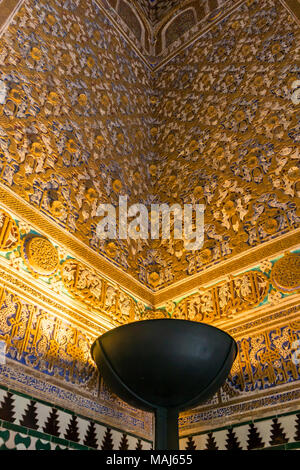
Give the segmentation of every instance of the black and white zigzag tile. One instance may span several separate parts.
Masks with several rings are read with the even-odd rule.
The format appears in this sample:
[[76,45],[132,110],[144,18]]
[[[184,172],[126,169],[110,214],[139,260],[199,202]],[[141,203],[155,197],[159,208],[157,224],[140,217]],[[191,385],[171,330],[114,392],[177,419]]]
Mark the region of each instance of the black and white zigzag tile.
[[[117,451],[120,447],[125,450],[134,450],[139,446],[146,450],[151,448],[151,443],[147,441],[125,433],[121,430],[111,429],[106,425],[95,422],[87,418],[75,415],[75,414],[32,399],[28,397],[0,389],[0,420],[17,425],[25,429],[35,430],[48,436],[52,436],[96,449],[101,449],[106,446]],[[11,440],[8,444],[12,445]],[[21,436],[20,432],[17,436]],[[33,442],[31,438],[31,446]]]
[[292,414],[279,416],[234,426],[210,432],[190,436],[180,439],[180,449],[185,450],[250,450],[266,448],[300,441],[300,412]]
[[[30,447],[53,447],[49,440],[49,436],[54,436],[67,442],[71,442],[97,449],[108,450],[134,450],[140,448],[144,450],[150,450],[152,446],[150,442],[125,433],[121,430],[112,429],[108,426],[77,415],[69,411],[60,409],[48,404],[40,402],[26,396],[0,389],[0,420],[20,426],[21,431],[8,437],[6,430],[0,432],[7,438],[4,446],[26,446],[29,441],[22,437],[22,430],[30,429],[40,432],[42,437],[35,441],[30,435]],[[278,416],[237,425],[180,439],[180,449],[189,450],[250,450],[271,447],[300,441],[300,412],[286,415]],[[42,436],[45,435],[45,443]]]

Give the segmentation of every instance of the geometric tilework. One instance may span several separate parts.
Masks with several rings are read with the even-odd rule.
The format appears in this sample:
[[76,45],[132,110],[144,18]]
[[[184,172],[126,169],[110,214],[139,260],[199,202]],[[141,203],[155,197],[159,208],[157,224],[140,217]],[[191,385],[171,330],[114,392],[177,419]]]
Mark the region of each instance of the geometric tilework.
[[77,415],[72,412],[47,403],[43,403],[25,395],[6,390],[0,389],[0,450],[10,449],[23,450],[27,449],[34,450],[88,449],[103,450],[134,450],[138,449],[147,450],[152,449],[152,443],[146,440],[100,423]]
[[67,444],[51,442],[50,441],[29,435],[24,434],[16,431],[0,428],[0,450],[65,450],[74,449]]
[[111,448],[107,449],[101,445],[89,446],[48,435],[20,427],[16,426],[12,426],[16,429],[8,429],[10,423],[2,423],[2,427],[0,424],[0,450],[68,450],[66,449],[75,450],[150,450],[152,447],[150,443],[146,442],[142,442],[132,436],[127,436],[125,433],[121,438],[124,436],[125,445],[121,447],[117,445],[113,442]]
[[293,448],[300,448],[300,412],[295,412],[287,415],[277,416],[224,428],[215,430],[208,432],[190,436],[180,439],[180,450],[251,450],[268,449],[273,447],[286,449]]

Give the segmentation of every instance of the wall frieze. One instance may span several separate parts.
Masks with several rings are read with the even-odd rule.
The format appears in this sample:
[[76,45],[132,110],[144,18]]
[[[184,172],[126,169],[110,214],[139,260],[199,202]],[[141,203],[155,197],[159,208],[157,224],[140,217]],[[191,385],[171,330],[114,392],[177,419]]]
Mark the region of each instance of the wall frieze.
[[[299,246],[300,236],[300,229],[296,229],[262,245],[251,249],[230,259],[199,273],[188,279],[156,293],[152,293],[123,272],[108,263],[72,235],[41,214],[27,203],[0,184],[0,203],[4,209],[9,211],[26,224],[34,228],[36,234],[44,238],[43,243],[47,243],[47,237],[62,248],[64,253],[82,263],[91,269],[98,272],[104,284],[114,286],[115,289],[119,289],[154,311],[163,307],[170,302],[178,303],[176,299],[193,296],[198,292],[211,286],[235,277],[250,270],[256,271],[258,265],[262,265],[268,260],[280,257],[285,253],[295,249]],[[34,276],[38,275],[28,263],[28,258],[24,249],[28,237],[23,236],[21,252],[15,251],[11,258],[17,256],[23,260]],[[8,242],[17,244],[19,236],[16,231],[16,238],[14,242],[12,233]],[[83,295],[77,290],[75,297],[83,299]],[[94,308],[96,304],[88,301],[89,308]],[[75,293],[76,289],[72,286],[71,291]],[[109,265],[109,274],[106,266]],[[224,292],[225,297],[229,293]],[[249,308],[243,309],[248,312]],[[17,258],[15,265],[19,262]],[[56,278],[53,276],[53,283]]]
[[14,361],[7,359],[6,364],[0,366],[0,384],[12,390],[21,393],[30,394],[38,400],[47,401],[51,400],[53,404],[69,410],[83,416],[103,422],[109,426],[120,428],[126,432],[133,432],[138,436],[148,439],[152,439],[152,415],[136,410],[124,403],[122,403],[107,393],[103,390],[99,389],[96,394],[92,396],[81,389],[79,394],[77,388],[64,384],[52,377],[45,378],[41,373],[34,370],[28,370],[28,368],[21,365],[16,365]]
[[[218,394],[202,406],[181,414],[180,419],[182,436],[189,430],[203,430],[224,425],[237,423],[242,419],[257,419],[279,411],[284,412],[298,408],[300,400],[299,382],[300,366],[293,362],[293,354],[295,343],[299,338],[300,331],[299,314],[299,298],[298,304],[287,306],[275,314],[271,313],[262,319],[246,322],[236,331],[235,327],[225,330],[235,338],[238,344],[239,353],[228,378]],[[254,327],[260,326],[260,330]]]
[[66,231],[44,216],[25,201],[14,194],[6,187],[0,183],[0,204],[5,208],[9,210],[22,220],[33,226],[43,235],[51,239],[61,246],[65,247],[71,255],[78,258],[95,269],[99,270],[104,278],[109,281],[122,286],[123,289],[128,291],[147,303],[152,304],[153,295],[149,289],[143,286],[137,281],[107,261],[96,253],[90,248],[70,233]]
[[192,432],[195,433],[225,426],[238,424],[243,420],[249,420],[249,421],[266,418],[271,414],[285,413],[298,410],[300,402],[300,393],[298,388],[288,390],[251,400],[245,404],[241,403],[226,407],[222,407],[218,410],[211,410],[202,412],[200,410],[196,413],[180,417],[180,436],[182,437]]
[[231,274],[234,275],[259,264],[264,260],[277,256],[289,250],[292,250],[298,247],[300,242],[300,227],[275,239],[269,241],[260,246],[254,247],[234,257],[220,263],[194,275],[190,278],[174,284],[154,294],[155,304],[158,307],[169,300],[174,299],[192,292],[201,286],[206,286],[226,277]]
[[85,310],[80,306],[70,308],[67,303],[62,297],[45,290],[44,286],[31,283],[29,279],[24,280],[24,276],[13,270],[7,265],[2,264],[2,260],[1,259],[0,274],[0,286],[8,288],[22,296],[25,300],[38,302],[41,306],[50,310],[54,314],[68,321],[72,321],[73,324],[84,328],[95,336],[100,334],[111,328],[112,325],[99,316],[98,319],[86,309]]

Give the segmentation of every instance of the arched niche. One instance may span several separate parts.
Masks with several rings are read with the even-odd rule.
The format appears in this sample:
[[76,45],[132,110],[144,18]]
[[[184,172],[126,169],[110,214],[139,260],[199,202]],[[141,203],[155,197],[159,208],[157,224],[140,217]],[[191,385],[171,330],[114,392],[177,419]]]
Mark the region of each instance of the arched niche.
[[181,12],[167,23],[165,25],[162,30],[161,35],[161,51],[156,51],[160,54],[164,50],[170,46],[173,42],[177,40],[185,33],[197,24],[197,15],[196,11],[194,7],[189,7]]
[[117,6],[117,12],[121,19],[125,22],[129,29],[134,35],[143,46],[145,42],[145,26],[134,8],[130,4],[130,3],[125,0],[119,0]]

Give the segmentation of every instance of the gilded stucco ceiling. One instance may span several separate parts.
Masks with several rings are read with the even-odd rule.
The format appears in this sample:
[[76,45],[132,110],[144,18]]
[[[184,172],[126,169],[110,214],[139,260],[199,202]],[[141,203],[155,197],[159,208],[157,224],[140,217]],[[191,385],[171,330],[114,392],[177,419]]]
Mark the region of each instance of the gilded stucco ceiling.
[[135,0],[140,7],[143,11],[148,19],[152,24],[156,23],[162,20],[166,14],[168,14],[174,7],[185,4],[187,0]]
[[166,1],[160,0],[134,0],[130,2],[126,0],[98,0],[116,24],[119,29],[134,46],[148,66],[154,70],[171,56],[208,29],[217,21],[219,21],[242,2],[242,0],[170,0]]
[[[199,281],[195,276],[212,269],[222,270],[222,264],[234,259],[252,260],[259,247],[293,233],[299,226],[299,172],[295,163],[300,154],[297,145],[297,109],[291,100],[292,88],[299,75],[294,65],[299,31],[298,25],[283,4],[268,0],[246,0],[220,23],[214,23],[195,43],[180,52],[154,75],[107,22],[106,11],[93,1],[86,12],[95,19],[91,24],[78,8],[77,19],[55,0],[52,13],[44,13],[47,7],[36,0],[26,2],[2,38],[0,79],[4,85],[1,100],[0,132],[1,182],[28,204],[89,248],[129,278],[154,293],[179,283],[189,282],[188,290],[193,290]],[[125,239],[99,240],[96,231],[98,221],[97,207],[100,202],[118,205],[119,196],[129,196],[129,203],[197,203],[205,204],[205,241],[202,250],[187,251],[182,240],[141,240]],[[39,21],[33,24],[30,20],[34,11]]]

